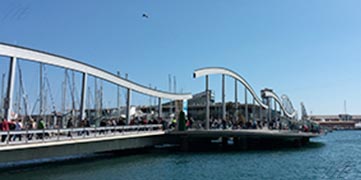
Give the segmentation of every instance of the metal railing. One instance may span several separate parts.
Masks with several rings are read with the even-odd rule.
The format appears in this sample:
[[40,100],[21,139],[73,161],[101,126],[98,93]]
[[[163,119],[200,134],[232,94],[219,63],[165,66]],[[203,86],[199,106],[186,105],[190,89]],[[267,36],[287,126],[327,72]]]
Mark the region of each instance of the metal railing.
[[119,126],[95,127],[72,128],[62,129],[40,129],[32,130],[10,131],[0,131],[0,146],[14,145],[18,145],[36,143],[44,143],[60,141],[65,141],[81,139],[87,139],[103,137],[107,137],[124,136],[128,135],[155,132],[163,131],[162,125],[158,124],[152,125],[141,125]]

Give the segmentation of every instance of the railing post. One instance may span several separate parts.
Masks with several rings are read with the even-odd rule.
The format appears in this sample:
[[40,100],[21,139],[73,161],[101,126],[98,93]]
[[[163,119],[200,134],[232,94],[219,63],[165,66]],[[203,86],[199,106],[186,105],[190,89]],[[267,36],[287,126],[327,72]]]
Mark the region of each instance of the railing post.
[[45,138],[45,128],[43,128],[42,131],[42,141],[44,144]]
[[85,133],[86,135],[85,131],[85,127],[83,127],[82,136],[83,134],[83,140],[85,137]]
[[96,137],[97,131],[97,126],[95,126],[94,131],[94,137]]
[[26,134],[24,138],[25,140],[26,145],[28,142],[28,128],[26,128]]
[[7,134],[6,144],[8,145],[9,144],[10,136],[10,131],[8,129]]
[[57,133],[57,141],[61,140],[60,139],[60,128],[58,126]]

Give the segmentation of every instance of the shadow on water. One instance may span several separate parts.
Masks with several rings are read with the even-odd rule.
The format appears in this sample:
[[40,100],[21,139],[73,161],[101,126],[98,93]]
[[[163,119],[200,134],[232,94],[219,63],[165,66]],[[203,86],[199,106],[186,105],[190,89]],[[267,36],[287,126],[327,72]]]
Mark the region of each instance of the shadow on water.
[[104,163],[116,159],[126,158],[130,158],[130,160],[135,161],[139,158],[145,160],[148,158],[153,158],[162,157],[170,155],[198,155],[201,153],[208,154],[221,153],[219,154],[228,153],[258,153],[262,152],[266,153],[269,152],[282,151],[286,152],[297,151],[305,151],[313,149],[322,148],[326,145],[321,142],[311,142],[301,147],[289,146],[272,146],[270,147],[260,146],[244,149],[231,146],[224,147],[218,144],[213,144],[215,145],[205,147],[199,146],[192,148],[188,151],[182,151],[179,147],[175,146],[159,148],[152,148],[132,150],[122,151],[116,151],[83,155],[71,156],[59,158],[53,158],[20,162],[18,163],[10,163],[0,164],[0,175],[4,173],[8,174],[11,173],[18,173],[25,172],[47,168],[62,167],[67,166],[76,165],[80,166],[104,161]]
[[77,164],[77,165],[93,163],[94,162],[110,159],[118,157],[125,157],[142,154],[149,154],[153,150],[144,148],[146,149],[141,149],[121,151],[106,152],[89,154],[78,155],[62,157],[53,158],[49,158],[34,160],[6,163],[0,163],[0,174],[3,172],[15,172],[28,171],[34,169],[41,169],[45,167],[60,166],[65,166]]

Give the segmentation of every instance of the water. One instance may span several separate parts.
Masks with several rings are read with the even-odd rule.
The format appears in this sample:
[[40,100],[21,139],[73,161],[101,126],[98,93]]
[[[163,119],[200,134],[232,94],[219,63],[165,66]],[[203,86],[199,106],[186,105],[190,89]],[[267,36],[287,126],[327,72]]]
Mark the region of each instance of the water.
[[20,167],[13,169],[0,169],[0,179],[49,179],[53,180],[62,179],[66,180],[73,179],[118,179],[135,180],[139,179],[176,180],[180,180],[225,179],[229,180],[236,179],[315,179],[361,179],[361,131],[339,131],[331,133],[326,136],[312,140],[311,146],[303,148],[299,148],[259,151],[238,151],[194,152],[185,153],[181,152],[172,152],[166,151],[146,153],[136,155],[108,156],[73,160],[62,162],[46,164],[39,164],[26,167]]

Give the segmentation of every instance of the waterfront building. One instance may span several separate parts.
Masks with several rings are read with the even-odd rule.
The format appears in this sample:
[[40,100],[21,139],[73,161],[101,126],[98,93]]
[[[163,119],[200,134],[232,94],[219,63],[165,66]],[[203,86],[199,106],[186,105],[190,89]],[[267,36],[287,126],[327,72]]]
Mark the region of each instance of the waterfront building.
[[321,126],[330,129],[335,129],[333,130],[342,129],[354,129],[356,128],[356,124],[361,123],[361,115],[360,115],[340,114],[338,115],[311,115],[309,116],[310,120],[311,120],[317,123]]

